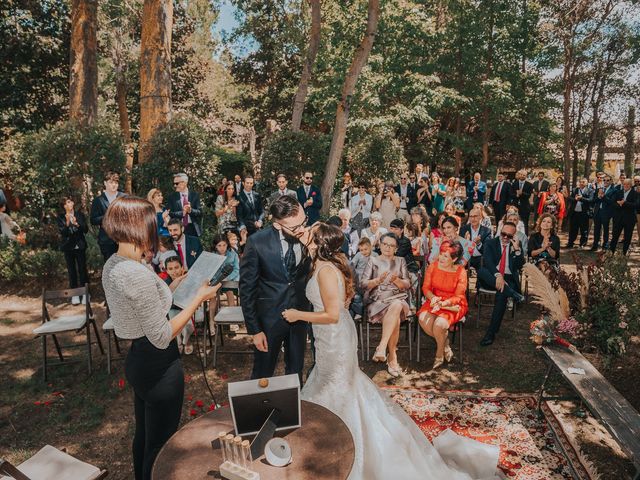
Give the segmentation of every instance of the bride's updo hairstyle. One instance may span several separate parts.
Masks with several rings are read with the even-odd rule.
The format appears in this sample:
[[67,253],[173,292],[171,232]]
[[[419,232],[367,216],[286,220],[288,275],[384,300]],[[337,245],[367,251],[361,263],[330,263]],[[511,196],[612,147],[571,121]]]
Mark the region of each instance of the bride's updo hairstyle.
[[353,281],[353,275],[347,259],[345,255],[341,250],[345,240],[344,234],[339,227],[319,222],[314,229],[312,236],[313,241],[317,247],[316,253],[313,260],[313,266],[312,271],[315,271],[316,262],[321,261],[329,262],[336,266],[344,276],[345,282],[345,298],[348,300],[352,298],[354,294]]

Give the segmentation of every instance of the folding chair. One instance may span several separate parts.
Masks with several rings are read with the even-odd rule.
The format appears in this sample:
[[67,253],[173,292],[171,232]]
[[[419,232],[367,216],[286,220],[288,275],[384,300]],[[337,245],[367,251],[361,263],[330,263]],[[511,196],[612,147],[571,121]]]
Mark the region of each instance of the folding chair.
[[[89,373],[92,373],[92,361],[91,348],[92,344],[90,327],[92,327],[96,336],[96,341],[103,355],[104,350],[100,339],[91,308],[89,291],[87,283],[84,287],[64,290],[43,290],[42,301],[42,324],[32,331],[37,337],[42,337],[43,353],[43,366],[44,380],[47,381],[47,368],[49,364],[47,353],[47,336],[51,335],[60,361],[49,366],[57,366],[72,363],[65,361],[57,335],[66,332],[78,332],[84,328],[86,332],[86,338],[87,356]],[[47,302],[52,300],[69,299],[74,296],[80,296],[86,295],[85,313],[81,314],[60,316],[52,318],[48,312]],[[74,348],[82,345],[65,345],[66,348]]]
[[[113,321],[111,317],[109,308],[107,303],[106,308],[106,314],[107,320],[102,324],[103,333],[105,333],[107,337],[107,364],[108,374],[112,374],[112,362],[117,359],[121,359],[123,358],[118,338],[115,334]],[[111,340],[112,334],[117,353],[120,356],[115,358],[114,359],[112,351]]]
[[[476,276],[476,288],[475,303],[477,307],[476,326],[478,329],[479,327],[482,306],[487,306],[493,307],[495,303],[495,298],[497,291],[487,287],[481,285],[481,282],[479,276]],[[517,307],[517,302],[513,302],[512,319],[515,319]],[[494,299],[489,303],[483,303],[483,298],[489,298]],[[481,269],[484,260],[485,259],[481,259]]]
[[52,446],[46,445],[33,456],[16,467],[6,460],[0,459],[0,479],[29,480],[95,480],[104,479],[108,474],[107,470],[102,470],[90,464],[83,462]]
[[[218,353],[225,354],[253,354],[253,350],[225,350],[223,351],[218,349],[218,340],[220,343],[220,347],[224,347],[224,342],[223,327],[234,325],[243,326],[245,324],[241,306],[221,306],[220,293],[218,293],[217,305],[217,310],[214,316],[213,336],[213,352],[212,367],[215,368],[217,363],[217,357]],[[240,298],[238,298],[239,302],[240,304]]]

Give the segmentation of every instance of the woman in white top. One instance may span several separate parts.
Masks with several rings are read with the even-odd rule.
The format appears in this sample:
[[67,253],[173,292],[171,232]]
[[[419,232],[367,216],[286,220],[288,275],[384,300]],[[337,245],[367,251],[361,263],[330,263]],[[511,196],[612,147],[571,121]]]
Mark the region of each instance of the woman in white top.
[[400,199],[394,190],[393,182],[385,182],[382,192],[377,195],[375,201],[375,210],[381,214],[382,218],[381,222],[382,226],[388,229],[390,227],[390,223],[396,218],[398,210],[400,206]]
[[364,237],[368,238],[370,240],[373,251],[379,248],[380,237],[389,231],[381,226],[382,218],[381,214],[378,212],[373,212],[370,217],[370,223],[369,227],[362,230],[360,234],[354,230],[351,235],[352,256],[356,253],[359,240]]

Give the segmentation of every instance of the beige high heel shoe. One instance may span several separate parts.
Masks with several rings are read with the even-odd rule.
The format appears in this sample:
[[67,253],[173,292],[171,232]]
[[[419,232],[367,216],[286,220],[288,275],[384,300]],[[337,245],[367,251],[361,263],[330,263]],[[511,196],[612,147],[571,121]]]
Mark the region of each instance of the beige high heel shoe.
[[434,370],[438,368],[443,365],[444,361],[444,357],[435,357],[435,360],[433,365],[432,370]]
[[384,351],[382,351],[377,348],[376,349],[372,359],[375,362],[386,362],[387,360],[387,356]]
[[452,358],[453,358],[454,354],[450,346],[448,345],[447,345],[444,350],[444,358],[447,363],[451,362]]

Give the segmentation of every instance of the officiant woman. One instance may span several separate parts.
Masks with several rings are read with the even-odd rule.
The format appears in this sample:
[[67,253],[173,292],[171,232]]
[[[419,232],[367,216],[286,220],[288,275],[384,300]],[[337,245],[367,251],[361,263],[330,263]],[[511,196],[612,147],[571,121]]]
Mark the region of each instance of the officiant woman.
[[102,224],[108,236],[119,244],[117,253],[109,258],[103,268],[102,281],[106,299],[114,325],[115,335],[120,338],[133,340],[125,362],[125,374],[134,391],[135,432],[133,443],[133,461],[136,480],[150,480],[153,463],[160,449],[177,429],[181,414],[184,392],[184,376],[182,364],[175,338],[190,319],[202,302],[214,298],[219,286],[202,285],[190,304],[169,321],[167,315],[172,303],[172,294],[165,282],[141,263],[142,253],[148,250],[157,251],[158,241],[156,213],[153,205],[145,199],[129,196],[116,199],[108,208]]

